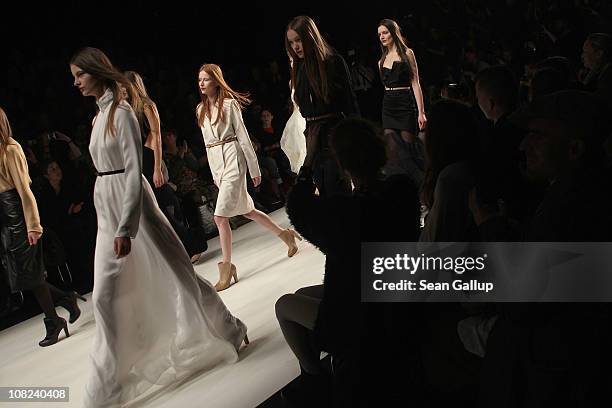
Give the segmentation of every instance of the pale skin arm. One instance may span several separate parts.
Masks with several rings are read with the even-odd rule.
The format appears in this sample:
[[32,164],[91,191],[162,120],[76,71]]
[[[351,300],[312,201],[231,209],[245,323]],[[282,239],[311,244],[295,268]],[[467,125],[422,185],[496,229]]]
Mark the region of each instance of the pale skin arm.
[[153,179],[154,183],[157,188],[161,187],[164,183],[163,173],[161,168],[162,154],[161,131],[160,119],[158,111],[155,105],[146,105],[144,108],[144,113],[151,130],[149,135],[147,136],[146,145],[152,149],[154,153],[154,166]]
[[427,119],[425,115],[425,111],[423,95],[422,90],[420,85],[418,69],[416,58],[413,51],[410,48],[407,52],[408,61],[409,61],[412,68],[413,76],[411,85],[414,93],[418,109],[418,123],[421,130],[425,128],[427,123]]

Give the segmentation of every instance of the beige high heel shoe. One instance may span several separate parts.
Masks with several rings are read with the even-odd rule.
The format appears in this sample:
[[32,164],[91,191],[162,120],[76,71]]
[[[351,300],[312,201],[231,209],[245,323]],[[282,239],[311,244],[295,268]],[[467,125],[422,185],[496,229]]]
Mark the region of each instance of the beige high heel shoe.
[[203,254],[203,252],[196,254],[191,257],[191,263],[194,264],[198,263],[200,259]]
[[219,262],[218,265],[219,273],[220,277],[218,282],[214,286],[217,292],[227,289],[231,284],[231,280],[233,276],[235,282],[238,282],[236,266],[229,262]]
[[284,229],[278,236],[288,247],[288,254],[287,252],[288,257],[292,257],[298,250],[298,248],[295,240],[296,238],[301,241],[302,237],[295,231],[290,229]]

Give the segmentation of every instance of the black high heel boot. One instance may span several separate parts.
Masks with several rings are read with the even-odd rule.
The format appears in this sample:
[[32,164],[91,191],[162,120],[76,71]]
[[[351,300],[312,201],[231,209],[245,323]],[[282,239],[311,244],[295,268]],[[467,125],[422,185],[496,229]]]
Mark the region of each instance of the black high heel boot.
[[86,301],[86,299],[75,291],[72,291],[65,297],[59,300],[57,304],[63,307],[70,313],[69,320],[71,324],[75,322],[81,315],[81,311],[77,303],[77,298],[83,301]]
[[69,337],[69,333],[67,328],[67,324],[66,320],[58,316],[57,319],[48,318],[44,318],[44,322],[46,329],[46,337],[42,341],[38,342],[41,347],[46,347],[54,344],[58,342],[58,338],[61,331],[64,330],[66,337]]

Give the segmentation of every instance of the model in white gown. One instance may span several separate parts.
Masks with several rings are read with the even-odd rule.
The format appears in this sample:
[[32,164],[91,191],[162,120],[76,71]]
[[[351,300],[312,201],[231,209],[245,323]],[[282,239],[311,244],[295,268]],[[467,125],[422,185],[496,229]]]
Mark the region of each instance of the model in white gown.
[[[101,172],[125,169],[124,173],[98,177],[95,186],[94,199],[98,221],[98,229],[95,255],[93,301],[96,330],[92,354],[93,366],[86,390],[85,407],[109,407],[119,406],[141,395],[152,386],[166,385],[197,371],[211,368],[223,362],[235,362],[238,358],[237,352],[246,334],[246,326],[230,313],[211,284],[195,274],[188,255],[171,226],[158,207],[151,188],[141,173],[141,138],[137,119],[128,104],[122,101],[113,116],[117,135],[103,134],[114,95],[107,90],[98,100],[99,112],[95,119],[89,148],[96,169]],[[114,237],[131,237],[131,253],[117,260],[114,250]]]

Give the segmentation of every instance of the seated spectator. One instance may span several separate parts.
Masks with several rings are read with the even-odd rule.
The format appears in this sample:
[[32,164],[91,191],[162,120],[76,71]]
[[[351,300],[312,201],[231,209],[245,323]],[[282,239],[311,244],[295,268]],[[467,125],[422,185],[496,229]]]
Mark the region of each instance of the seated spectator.
[[[331,147],[341,167],[350,174],[355,189],[351,196],[317,197],[309,170],[313,155],[307,155],[297,182],[288,198],[287,209],[290,220],[297,230],[326,255],[324,285],[302,288],[294,294],[286,294],[276,302],[276,314],[286,340],[298,358],[302,372],[297,388],[288,388],[283,391],[284,398],[322,406],[326,388],[329,384],[319,359],[319,350],[325,350],[333,356],[334,363],[333,390],[335,406],[356,406],[360,397],[356,389],[360,355],[372,353],[383,367],[394,360],[386,352],[390,350],[366,349],[366,345],[378,345],[381,338],[393,338],[376,330],[361,332],[359,300],[360,288],[360,242],[365,241],[412,241],[418,236],[419,207],[417,190],[409,177],[402,175],[394,176],[383,182],[379,175],[386,160],[385,146],[381,136],[370,123],[360,119],[344,119],[337,127],[330,140]],[[376,328],[385,320],[376,315]],[[359,344],[362,336],[366,337],[367,343]],[[378,392],[385,393],[379,388],[371,386]],[[381,359],[378,353],[386,354]],[[368,375],[364,368],[363,375]]]
[[35,175],[41,175],[45,171],[39,167],[40,162],[45,163],[51,160],[56,161],[65,170],[67,174],[74,174],[78,166],[76,162],[81,158],[82,153],[78,146],[74,143],[70,137],[58,131],[49,130],[43,132],[29,143],[29,148],[33,151],[33,156],[29,157],[30,163],[34,165]]
[[519,147],[524,133],[510,122],[507,118],[516,110],[518,103],[518,82],[511,71],[505,66],[494,66],[481,71],[476,80],[476,89],[478,104],[487,119],[492,122],[492,127],[481,137],[481,151],[480,168],[477,177],[477,191],[481,204],[496,208],[502,207],[508,215],[519,222],[523,221],[530,215],[537,205],[537,200],[540,190],[537,186],[531,186],[524,178],[521,172],[521,168],[524,164],[524,156]]
[[250,137],[255,153],[256,153],[261,172],[262,179],[259,186],[255,187],[251,181],[247,180],[247,188],[249,193],[252,197],[257,208],[265,202],[265,212],[269,212],[275,208],[284,205],[284,200],[279,187],[279,181],[282,182],[276,162],[272,159],[263,155],[261,144],[255,138]]
[[210,219],[206,214],[212,209],[214,209],[214,202],[216,199],[215,189],[210,186],[206,186],[198,176],[199,162],[191,152],[185,140],[179,145],[177,143],[177,134],[173,131],[162,131],[163,153],[163,159],[166,164],[168,170],[169,178],[168,184],[182,200],[185,208],[188,212],[193,209],[197,213],[196,217],[197,221],[196,225],[200,225],[207,230],[210,226]]
[[[608,308],[598,304],[529,304],[501,305],[499,313],[500,317],[492,328],[486,347],[481,388],[482,406],[510,406],[508,397],[520,395],[526,407],[544,401],[554,405],[595,406],[607,388],[604,384],[609,357]],[[589,93],[578,91],[563,91],[539,97],[531,105],[512,116],[511,120],[528,132],[520,147],[525,150],[527,177],[547,183],[547,191],[531,221],[521,232],[522,239],[528,242],[583,242],[610,241],[611,233],[609,174],[603,171],[603,139],[608,133],[601,104]],[[508,241],[502,215],[490,213],[472,201],[474,217],[483,235],[494,241]]]
[[612,36],[605,33],[592,33],[587,38],[583,45],[582,60],[585,67],[588,71],[587,75],[584,81],[587,89],[594,92],[596,97],[608,104],[608,108],[612,107]]
[[74,284],[86,289],[92,277],[84,275],[90,270],[88,266],[92,260],[95,237],[95,217],[92,208],[85,208],[86,203],[82,192],[77,184],[64,179],[62,169],[56,161],[51,160],[40,164],[42,175],[34,180],[32,189],[39,204],[39,211],[41,222],[46,232],[42,238],[45,249],[44,253],[46,266],[62,266],[66,262],[72,265],[71,274],[75,279]]
[[143,174],[150,185],[153,191],[160,208],[174,229],[190,257],[193,262],[197,262],[208,247],[207,242],[208,235],[212,236],[214,229],[211,228],[208,232],[199,224],[189,226],[186,222],[180,201],[172,188],[168,183],[169,175],[167,168],[163,160],[161,164],[163,183],[160,187],[155,187],[153,178],[154,172],[154,155],[150,151],[149,154],[143,154]]
[[[281,148],[280,141],[282,134],[273,128],[273,121],[274,117],[270,109],[264,108],[261,113],[261,124],[254,134],[254,138],[258,145],[258,158],[262,169],[266,169],[276,185],[273,192],[279,196],[281,192],[285,195],[295,180],[296,175],[292,172],[289,160]],[[280,192],[278,186],[282,186]]]

